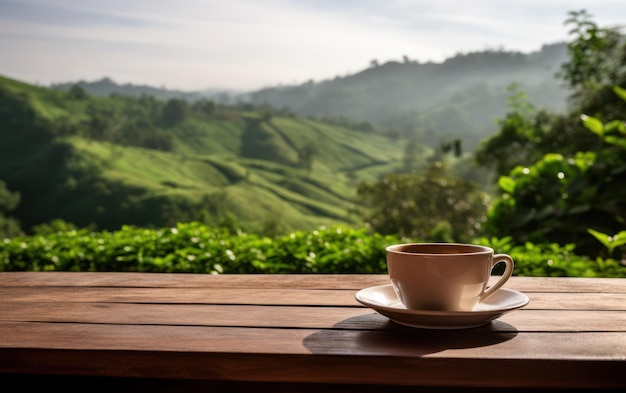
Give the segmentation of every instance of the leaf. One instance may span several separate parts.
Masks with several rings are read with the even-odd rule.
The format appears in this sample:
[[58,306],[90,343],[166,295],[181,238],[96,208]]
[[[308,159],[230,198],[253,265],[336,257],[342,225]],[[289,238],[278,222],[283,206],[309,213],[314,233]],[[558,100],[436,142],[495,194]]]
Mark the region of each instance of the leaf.
[[623,245],[626,245],[626,229],[625,231],[621,231],[613,236],[612,237],[612,242],[615,248]]
[[614,92],[621,98],[625,101],[626,101],[626,89],[623,88],[619,86],[614,86],[613,89]]
[[604,135],[604,128],[603,123],[598,119],[584,114],[580,116],[580,117],[585,127],[595,134],[601,137]]
[[612,255],[614,250],[618,247],[626,244],[626,231],[622,231],[612,236],[596,231],[592,229],[588,229],[588,232],[592,234],[597,239],[608,249],[610,255]]
[[611,237],[608,235],[604,233],[597,231],[593,229],[589,228],[588,230],[587,228],[587,232],[594,236],[595,238],[607,248],[611,248]]
[[626,140],[622,137],[618,137],[611,135],[604,138],[605,142],[618,146],[624,149],[626,149]]
[[498,184],[501,189],[506,192],[510,194],[514,193],[515,187],[515,182],[511,177],[505,176],[501,176],[498,181]]
[[606,124],[605,125],[605,133],[608,133],[613,131],[616,130],[620,133],[626,135],[626,123],[622,120],[613,120]]

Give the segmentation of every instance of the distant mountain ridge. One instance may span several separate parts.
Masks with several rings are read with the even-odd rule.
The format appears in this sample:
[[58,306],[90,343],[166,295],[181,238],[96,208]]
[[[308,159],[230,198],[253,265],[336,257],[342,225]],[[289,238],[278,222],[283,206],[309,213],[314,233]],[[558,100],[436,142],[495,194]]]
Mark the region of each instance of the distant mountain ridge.
[[495,119],[504,117],[507,104],[506,87],[516,82],[537,107],[554,111],[564,111],[568,94],[555,75],[567,58],[567,47],[565,42],[543,46],[540,51],[528,54],[504,51],[488,51],[457,55],[441,63],[420,63],[406,59],[402,62],[391,61],[381,65],[375,62],[368,68],[355,74],[315,83],[311,81],[297,86],[282,86],[263,89],[250,94],[250,102],[258,104],[266,103],[278,108],[286,106],[299,115],[321,117],[345,117],[359,121],[368,121],[378,126],[406,137],[430,142],[433,146],[447,139],[459,138],[472,150],[480,140],[496,132]]
[[[544,86],[542,92],[553,93],[552,89],[561,90],[554,75],[567,58],[566,44],[544,45],[539,52],[524,54],[519,52],[489,51],[460,54],[441,63],[420,63],[406,59],[402,62],[390,61],[381,65],[375,63],[368,68],[355,74],[315,83],[311,81],[297,86],[282,86],[265,88],[251,93],[252,100],[256,102],[269,101],[277,106],[288,105],[299,113],[313,115],[338,115],[346,113],[340,108],[328,105],[321,107],[322,98],[328,98],[333,93],[368,94],[367,101],[380,105],[395,99],[391,104],[402,107],[415,104],[420,110],[438,104],[450,98],[452,94],[465,88],[484,83],[491,87],[516,82],[535,89],[548,80],[551,84]],[[551,108],[560,108],[563,104],[544,100]],[[375,116],[369,115],[370,119],[374,121]]]
[[538,108],[554,111],[565,110],[568,93],[555,76],[567,58],[567,43],[556,43],[543,46],[539,51],[526,54],[519,52],[496,50],[459,54],[440,63],[419,63],[406,58],[402,61],[389,61],[383,64],[373,61],[370,67],[354,74],[316,82],[311,81],[298,85],[277,86],[246,92],[219,90],[201,90],[189,92],[129,84],[120,85],[107,78],[92,82],[84,81],[52,85],[53,89],[69,90],[75,83],[91,94],[107,96],[113,93],[132,96],[151,95],[162,99],[181,98],[190,101],[206,98],[219,102],[248,102],[259,106],[263,105],[281,109],[286,108],[298,115],[319,118],[343,118],[358,122],[369,122],[383,133],[416,140],[434,147],[453,139],[460,139],[466,151],[472,151],[484,139],[497,131],[496,120],[503,117],[507,109],[507,87],[516,82]]
[[118,84],[108,77],[104,77],[101,79],[90,82],[82,80],[75,82],[71,82],[51,84],[50,89],[69,91],[74,85],[79,86],[85,90],[89,94],[100,96],[109,96],[112,94],[135,97],[146,95],[166,100],[173,98],[184,99],[191,102],[204,98],[218,99],[223,95],[240,94],[235,90],[214,88],[210,89],[194,91],[186,91],[173,89],[161,88],[145,85],[137,85],[128,83],[124,84]]

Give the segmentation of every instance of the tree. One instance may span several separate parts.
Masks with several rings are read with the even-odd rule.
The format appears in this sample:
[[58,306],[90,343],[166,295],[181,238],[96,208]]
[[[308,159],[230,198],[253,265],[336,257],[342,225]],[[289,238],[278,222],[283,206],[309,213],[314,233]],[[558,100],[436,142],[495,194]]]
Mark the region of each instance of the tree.
[[69,89],[68,95],[71,99],[78,100],[82,100],[87,98],[88,96],[87,92],[80,86],[76,84]]
[[476,162],[480,165],[495,171],[496,176],[504,175],[518,165],[534,161],[537,157],[531,157],[535,154],[542,155],[537,152],[537,143],[541,137],[541,128],[535,124],[536,109],[519,84],[513,83],[506,88],[509,94],[508,103],[508,111],[504,118],[499,121],[500,129],[498,133],[481,144],[474,154]]
[[87,137],[101,141],[108,141],[112,139],[114,132],[114,123],[117,117],[115,110],[110,103],[98,102],[90,102],[87,107],[86,111],[89,117],[86,126]]
[[214,114],[216,107],[215,102],[211,100],[203,99],[196,101],[192,106],[194,110],[199,112],[207,116],[210,116]]
[[449,241],[470,241],[481,233],[489,202],[488,196],[475,184],[449,174],[445,166],[440,162],[429,165],[421,174],[394,174],[386,176],[377,182],[361,182],[357,191],[364,208],[357,212],[363,217],[365,224],[377,233],[391,234],[424,240]]
[[604,86],[611,86],[617,84],[623,79],[625,71],[624,58],[624,40],[617,28],[601,28],[591,20],[592,16],[584,9],[569,12],[569,18],[565,21],[565,25],[574,25],[568,34],[575,36],[567,45],[570,61],[563,64],[558,75],[564,80],[569,87],[579,92]]
[[190,109],[189,105],[186,100],[181,99],[173,98],[167,101],[163,109],[163,114],[162,114],[164,122],[168,125],[174,125],[182,122],[186,119]]
[[622,113],[622,103],[615,95],[612,90],[614,86],[626,86],[626,41],[618,28],[599,27],[596,23],[591,20],[591,15],[584,10],[570,12],[565,24],[574,26],[569,32],[573,37],[567,46],[569,57],[569,61],[563,64],[560,70],[557,74],[572,91],[571,101],[576,109],[575,113],[583,113],[608,120],[618,118]]
[[6,215],[18,206],[21,198],[19,193],[9,191],[4,181],[0,180],[0,238],[7,238],[19,235],[22,233],[19,222],[15,219]]

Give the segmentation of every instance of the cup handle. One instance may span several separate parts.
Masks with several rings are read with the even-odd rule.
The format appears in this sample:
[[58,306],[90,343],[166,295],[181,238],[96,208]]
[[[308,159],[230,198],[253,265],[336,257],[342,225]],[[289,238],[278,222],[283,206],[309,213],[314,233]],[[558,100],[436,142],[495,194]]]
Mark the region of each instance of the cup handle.
[[486,289],[480,297],[480,301],[483,301],[503,286],[508,279],[512,276],[514,266],[514,262],[512,258],[508,255],[504,254],[497,254],[493,256],[492,270],[498,263],[505,262],[505,271],[497,282],[493,285]]

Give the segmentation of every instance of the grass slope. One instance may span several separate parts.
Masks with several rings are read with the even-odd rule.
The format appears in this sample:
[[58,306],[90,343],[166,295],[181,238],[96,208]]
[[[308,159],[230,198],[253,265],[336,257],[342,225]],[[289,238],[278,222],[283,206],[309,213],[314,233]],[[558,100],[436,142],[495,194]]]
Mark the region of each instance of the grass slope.
[[[80,162],[81,167],[91,168],[91,182],[103,181],[108,185],[101,194],[81,195],[80,200],[68,200],[59,196],[68,191],[57,184],[54,194],[40,188],[36,195],[27,195],[23,200],[28,204],[38,204],[60,213],[70,211],[72,206],[80,206],[87,217],[90,209],[97,210],[111,222],[131,224],[134,216],[143,216],[141,224],[162,225],[163,201],[184,201],[186,218],[214,223],[226,216],[233,217],[245,230],[258,231],[270,226],[286,231],[340,223],[359,224],[349,213],[351,205],[356,203],[356,184],[361,180],[373,180],[382,174],[399,168],[406,142],[392,140],[382,136],[330,125],[304,118],[273,116],[265,119],[259,113],[236,113],[231,116],[219,116],[209,119],[192,115],[174,126],[160,128],[173,139],[173,151],[164,151],[94,140],[77,134],[68,136],[56,135],[51,143],[62,143],[69,147],[73,162]],[[45,119],[58,128],[60,124],[89,125],[90,106],[114,108],[125,104],[118,98],[93,97],[80,101],[67,99],[68,93],[32,86],[0,77],[0,92],[20,101],[37,118]],[[14,191],[29,193],[27,178],[16,179],[15,171],[0,171],[0,178],[17,187]],[[10,140],[14,149],[20,142],[11,125],[0,125],[0,142]],[[0,164],[12,162],[15,167],[36,159],[24,156],[23,151],[9,160],[0,156]],[[153,222],[149,222],[150,210],[138,215],[122,207],[131,205],[154,208]],[[113,198],[111,189],[121,194],[132,189],[133,203],[126,203],[122,194]],[[57,217],[49,211],[38,213],[41,221]],[[312,152],[307,166],[302,164],[302,151]],[[45,171],[54,169],[40,165],[37,169],[42,177],[46,176]],[[79,184],[85,180],[74,173],[70,182]],[[110,204],[122,199],[120,210]],[[100,201],[97,207],[91,206],[89,198]],[[26,211],[30,206],[20,206],[19,211]],[[95,224],[102,228],[102,223],[94,218]],[[31,216],[29,222],[37,221],[37,217]],[[53,201],[47,193],[57,195]],[[64,174],[63,183],[71,176]],[[117,214],[121,216],[114,220],[110,219]],[[430,154],[426,148],[422,155]]]

